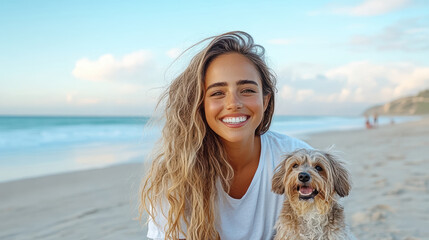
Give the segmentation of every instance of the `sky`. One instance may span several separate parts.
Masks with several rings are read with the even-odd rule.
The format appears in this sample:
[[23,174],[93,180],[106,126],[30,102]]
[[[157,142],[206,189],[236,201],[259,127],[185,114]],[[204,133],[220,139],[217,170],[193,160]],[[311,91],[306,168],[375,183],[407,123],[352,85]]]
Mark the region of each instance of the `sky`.
[[1,0],[0,5],[0,115],[40,115],[139,116],[152,114],[160,94],[172,79],[184,69],[195,50],[189,51],[177,59],[184,50],[204,38],[235,30],[249,32],[256,42],[265,48],[267,63],[277,76],[276,115],[360,115],[366,108],[405,96],[413,95],[429,87],[429,0],[361,0],[341,1],[337,0],[297,1],[240,1],[136,1],[88,1],[45,1]]

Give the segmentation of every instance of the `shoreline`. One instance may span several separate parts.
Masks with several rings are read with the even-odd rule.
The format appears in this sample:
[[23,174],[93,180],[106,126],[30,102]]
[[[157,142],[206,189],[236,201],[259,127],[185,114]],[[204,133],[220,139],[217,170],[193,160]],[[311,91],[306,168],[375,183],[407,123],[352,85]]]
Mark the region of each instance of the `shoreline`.
[[[324,149],[334,144],[348,164],[354,183],[350,195],[342,201],[346,214],[346,223],[350,226],[353,233],[360,239],[422,239],[429,234],[427,227],[429,223],[429,207],[424,208],[429,200],[429,177],[426,173],[429,163],[428,153],[429,117],[425,115],[421,120],[382,126],[374,129],[363,129],[309,134],[302,139],[314,147]],[[2,201],[0,220],[0,239],[133,239],[146,239],[145,215],[140,224],[138,220],[138,192],[140,180],[143,175],[145,162],[138,163],[121,163],[102,168],[83,170],[5,182],[0,182],[0,193]]]

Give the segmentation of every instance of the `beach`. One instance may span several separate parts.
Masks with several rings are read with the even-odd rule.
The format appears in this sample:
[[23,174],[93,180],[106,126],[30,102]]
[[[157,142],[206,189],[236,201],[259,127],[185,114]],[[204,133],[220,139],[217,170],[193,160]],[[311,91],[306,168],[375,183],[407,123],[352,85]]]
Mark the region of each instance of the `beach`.
[[[355,235],[360,239],[404,239],[409,240],[426,239],[429,234],[429,178],[427,172],[429,168],[429,118],[425,117],[420,121],[382,126],[378,128],[327,132],[307,135],[302,138],[315,148],[325,149],[333,145],[347,163],[352,176],[353,186],[351,194],[342,201],[346,214],[346,221]],[[0,183],[0,239],[146,239],[145,215],[140,223],[138,219],[138,191],[141,177],[145,171],[143,163],[130,163],[104,168],[73,172]]]

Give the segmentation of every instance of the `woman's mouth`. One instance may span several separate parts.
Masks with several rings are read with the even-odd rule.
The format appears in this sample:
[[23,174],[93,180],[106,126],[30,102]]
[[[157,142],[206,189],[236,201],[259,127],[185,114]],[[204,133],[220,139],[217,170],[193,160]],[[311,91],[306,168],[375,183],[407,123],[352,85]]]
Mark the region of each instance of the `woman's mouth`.
[[249,118],[246,116],[241,116],[239,117],[226,117],[222,119],[222,122],[230,124],[239,124],[246,121]]
[[240,127],[242,126],[248,121],[249,117],[247,116],[239,116],[235,117],[225,117],[220,120],[229,127]]

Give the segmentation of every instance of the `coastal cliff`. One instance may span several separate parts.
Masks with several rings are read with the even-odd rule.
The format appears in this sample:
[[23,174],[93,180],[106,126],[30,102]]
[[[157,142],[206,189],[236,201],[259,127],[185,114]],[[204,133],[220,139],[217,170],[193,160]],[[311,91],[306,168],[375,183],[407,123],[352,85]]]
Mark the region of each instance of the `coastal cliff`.
[[368,109],[364,111],[363,115],[368,116],[376,114],[381,115],[418,115],[429,114],[429,88],[419,93],[415,96],[404,97],[390,102],[382,105],[373,106]]

